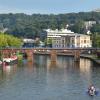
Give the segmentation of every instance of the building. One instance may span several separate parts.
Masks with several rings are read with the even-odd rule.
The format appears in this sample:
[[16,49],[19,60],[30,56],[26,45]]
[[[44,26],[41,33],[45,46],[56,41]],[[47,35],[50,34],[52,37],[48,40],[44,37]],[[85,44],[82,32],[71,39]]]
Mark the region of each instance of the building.
[[37,37],[34,41],[34,39],[23,39],[23,43],[22,47],[28,48],[33,47],[45,47],[45,46],[44,42],[40,41],[40,38]]
[[86,28],[86,29],[90,29],[95,23],[96,25],[96,21],[85,21],[84,24]]
[[67,42],[67,47],[73,48],[74,47],[82,47],[80,48],[92,47],[92,43],[90,39],[90,36],[89,35],[85,35],[79,34],[75,33],[77,34],[73,34],[65,37],[67,37],[67,41],[66,44]]
[[67,29],[63,29],[59,30],[55,29],[57,30],[52,30],[48,29],[47,31],[46,29],[47,35],[47,40],[51,39],[52,41],[52,47],[55,48],[67,48],[65,47],[69,48],[73,48],[80,47],[82,48],[87,47],[92,47],[92,43],[90,39],[90,36],[88,35],[86,35],[75,33]]
[[23,39],[23,43],[22,47],[26,47],[24,48],[29,47],[34,47],[34,39]]

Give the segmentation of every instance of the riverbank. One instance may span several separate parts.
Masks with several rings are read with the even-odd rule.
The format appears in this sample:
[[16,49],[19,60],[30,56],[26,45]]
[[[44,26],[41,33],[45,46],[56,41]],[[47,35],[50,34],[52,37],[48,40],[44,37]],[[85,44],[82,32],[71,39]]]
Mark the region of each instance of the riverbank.
[[94,55],[84,54],[81,54],[80,57],[85,58],[87,58],[95,62],[95,63],[100,64],[100,59],[96,57],[98,56]]

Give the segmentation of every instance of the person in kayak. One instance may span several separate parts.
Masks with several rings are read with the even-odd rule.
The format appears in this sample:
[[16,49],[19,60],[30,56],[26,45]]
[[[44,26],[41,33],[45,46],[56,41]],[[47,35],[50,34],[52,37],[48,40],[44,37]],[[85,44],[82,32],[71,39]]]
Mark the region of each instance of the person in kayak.
[[88,90],[89,95],[95,95],[96,90],[94,86],[95,85],[91,85]]

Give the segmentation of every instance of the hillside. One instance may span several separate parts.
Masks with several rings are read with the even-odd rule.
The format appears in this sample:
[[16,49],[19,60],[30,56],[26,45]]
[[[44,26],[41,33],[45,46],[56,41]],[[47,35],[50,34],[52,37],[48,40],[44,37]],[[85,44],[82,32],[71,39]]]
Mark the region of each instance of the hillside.
[[[0,14],[0,30],[4,30],[5,28],[7,29],[7,33],[12,34],[15,36],[20,37],[29,37],[33,38],[37,36],[41,36],[40,35],[43,29],[51,28],[54,29],[58,28],[59,29],[63,28],[67,25],[65,24],[69,24],[71,26],[69,27],[72,31],[84,33],[85,32],[84,30],[84,26],[82,26],[84,21],[96,21],[97,24],[92,27],[92,32],[96,32],[95,31],[99,32],[100,30],[100,12],[96,12],[92,11],[94,12],[82,12],[76,13],[60,14],[56,15],[52,14],[48,15],[44,14],[37,14],[27,15],[22,13],[12,14],[13,13],[5,14]],[[95,30],[94,31],[94,26],[95,28],[96,29],[97,27],[97,30]]]

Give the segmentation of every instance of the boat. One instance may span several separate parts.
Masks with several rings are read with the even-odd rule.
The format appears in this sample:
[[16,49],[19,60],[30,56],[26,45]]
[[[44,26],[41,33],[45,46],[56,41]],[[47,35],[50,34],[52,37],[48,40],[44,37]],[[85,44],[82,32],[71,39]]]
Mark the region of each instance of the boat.
[[91,85],[88,90],[88,94],[91,96],[94,96],[98,94],[98,92],[96,88],[92,85]]
[[2,59],[3,63],[5,63],[9,64],[14,62],[18,60],[18,57],[17,56],[13,56],[9,58],[4,58]]
[[94,96],[98,95],[98,91],[97,90],[95,91],[88,91],[88,93],[90,96]]
[[95,91],[89,90],[88,93],[90,96],[94,96],[95,95]]

